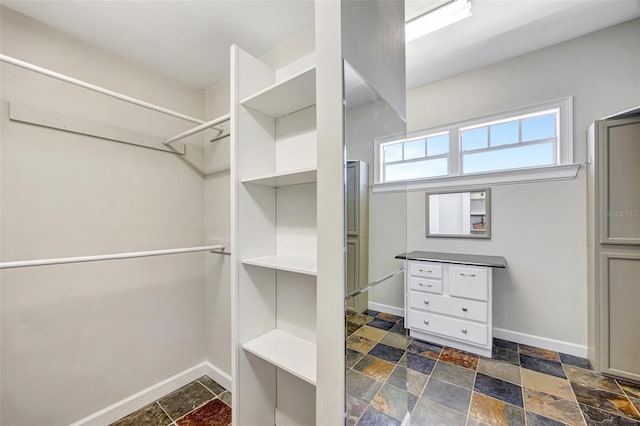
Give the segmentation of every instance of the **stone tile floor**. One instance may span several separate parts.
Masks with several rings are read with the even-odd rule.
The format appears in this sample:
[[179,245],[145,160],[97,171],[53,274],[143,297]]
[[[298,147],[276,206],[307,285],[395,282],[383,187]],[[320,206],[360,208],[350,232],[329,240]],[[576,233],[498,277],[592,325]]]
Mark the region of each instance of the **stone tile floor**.
[[110,426],[230,426],[232,420],[231,393],[227,391],[219,384],[207,376],[204,376],[175,391],[111,424]]
[[[346,324],[347,336],[347,424],[362,426],[387,426],[400,425],[407,405],[411,411],[411,425],[475,426],[496,425],[554,426],[605,425],[640,426],[640,386],[594,374],[588,360],[531,346],[495,339],[491,359],[406,337],[402,318],[380,312],[368,311],[363,314],[348,314]],[[407,382],[408,392],[402,390]]]
[[[411,413],[411,425],[458,426],[515,425],[538,426],[562,426],[601,425],[640,426],[640,386],[594,374],[587,359],[502,340],[495,339],[491,359],[406,337],[402,318],[380,312],[368,311],[364,314],[347,314],[347,425],[352,426],[399,426],[408,405]],[[115,422],[110,426],[231,426],[231,394],[209,377],[205,376]]]

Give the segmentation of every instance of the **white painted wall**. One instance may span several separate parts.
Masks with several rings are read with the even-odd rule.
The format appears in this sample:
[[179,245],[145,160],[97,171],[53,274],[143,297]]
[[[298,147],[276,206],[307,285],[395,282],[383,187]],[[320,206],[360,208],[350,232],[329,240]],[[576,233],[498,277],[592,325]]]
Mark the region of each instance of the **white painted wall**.
[[[15,426],[66,425],[205,360],[203,282],[206,253],[10,270],[1,272],[1,424]],[[7,103],[16,101],[161,137],[169,137],[194,125],[2,63],[0,116],[2,128],[1,154],[1,260],[6,261],[191,246],[205,243],[203,228],[203,178],[178,157],[171,154],[9,121]],[[1,53],[6,54],[200,118],[203,114],[203,94],[77,40],[5,8],[1,8]],[[202,153],[195,144],[189,147],[190,159],[201,163]]]
[[[554,182],[505,185],[492,187],[492,240],[425,239],[424,192],[410,193],[408,199],[409,249],[501,255],[507,258],[508,268],[495,274],[494,287],[494,327],[586,346],[586,190],[585,171],[581,169],[576,180]],[[567,96],[574,96],[574,143],[575,163],[586,161],[586,129],[593,120],[640,104],[640,20],[635,20],[548,48],[412,90],[407,94],[408,131],[433,127]],[[374,294],[374,302],[390,304],[401,296],[388,294],[381,298]]]

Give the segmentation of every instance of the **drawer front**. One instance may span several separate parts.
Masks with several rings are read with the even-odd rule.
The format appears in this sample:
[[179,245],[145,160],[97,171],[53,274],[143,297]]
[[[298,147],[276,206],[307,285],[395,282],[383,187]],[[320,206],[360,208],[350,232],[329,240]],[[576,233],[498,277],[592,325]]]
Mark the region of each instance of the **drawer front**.
[[433,333],[457,340],[485,346],[488,344],[488,326],[484,324],[480,324],[452,318],[442,316],[435,314],[411,310],[410,315],[410,327],[414,329],[428,333]]
[[436,280],[427,278],[417,277],[409,277],[409,286],[410,290],[415,290],[438,294],[442,294],[443,285],[441,280]]
[[409,275],[436,279],[442,279],[442,265],[436,265],[423,262],[410,262],[409,265]]
[[487,269],[483,269],[467,267],[452,267],[449,268],[449,293],[453,296],[484,301],[488,301],[488,273]]
[[460,299],[454,297],[440,296],[411,291],[409,296],[410,308],[417,309],[425,311],[453,316],[463,319],[477,321],[486,323],[488,318],[488,307],[486,302]]

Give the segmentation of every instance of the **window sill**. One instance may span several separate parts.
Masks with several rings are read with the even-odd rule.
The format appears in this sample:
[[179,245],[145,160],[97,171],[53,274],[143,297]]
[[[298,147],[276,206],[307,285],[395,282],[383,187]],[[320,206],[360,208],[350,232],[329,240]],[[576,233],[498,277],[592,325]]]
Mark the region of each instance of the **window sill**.
[[405,181],[382,183],[378,183],[371,186],[374,193],[382,192],[415,191],[430,189],[443,189],[482,186],[500,185],[504,184],[540,182],[575,179],[581,164],[567,164],[523,169],[519,169],[480,173],[458,176],[449,176]]

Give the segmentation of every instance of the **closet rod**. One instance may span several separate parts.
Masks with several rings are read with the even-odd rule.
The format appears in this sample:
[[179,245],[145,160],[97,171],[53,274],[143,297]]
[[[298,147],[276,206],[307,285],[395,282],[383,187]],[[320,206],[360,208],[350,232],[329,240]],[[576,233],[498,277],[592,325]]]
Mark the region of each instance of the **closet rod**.
[[204,124],[204,121],[142,100],[135,98],[80,80],[76,79],[54,71],[49,70],[0,53],[0,60],[7,63],[33,71],[56,79],[88,89],[114,98],[152,110],[171,116],[198,124]]
[[168,139],[163,142],[164,145],[169,145],[172,143],[207,129],[214,126],[225,122],[230,120],[230,114],[225,115],[217,118],[208,122],[202,124],[196,127],[186,131]]
[[213,253],[228,254],[224,252],[225,246],[220,244],[214,245],[158,250],[110,254],[102,255],[75,257],[44,259],[21,261],[0,262],[0,269],[5,269],[38,266],[64,264],[111,260],[119,260],[133,258],[158,256],[163,255],[187,253],[196,252],[209,251]]

